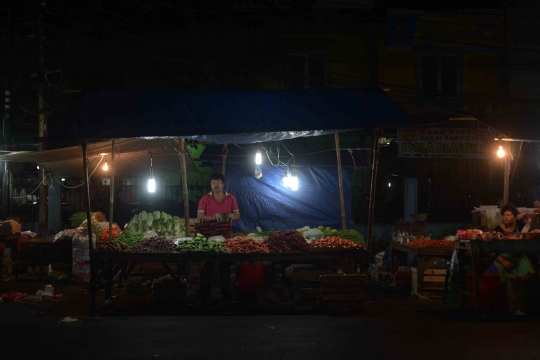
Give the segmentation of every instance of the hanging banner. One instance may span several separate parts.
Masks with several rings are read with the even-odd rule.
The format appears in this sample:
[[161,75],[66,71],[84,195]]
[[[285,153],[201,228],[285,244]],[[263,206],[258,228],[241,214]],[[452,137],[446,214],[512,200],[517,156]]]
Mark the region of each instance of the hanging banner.
[[456,10],[413,10],[389,9],[387,13],[387,51],[426,51],[435,48],[443,48],[448,50],[482,52],[504,52],[504,11],[499,9],[481,10],[472,9]]
[[475,158],[480,159],[492,157],[493,153],[489,151],[494,136],[484,129],[462,128],[398,128],[398,156],[410,158]]

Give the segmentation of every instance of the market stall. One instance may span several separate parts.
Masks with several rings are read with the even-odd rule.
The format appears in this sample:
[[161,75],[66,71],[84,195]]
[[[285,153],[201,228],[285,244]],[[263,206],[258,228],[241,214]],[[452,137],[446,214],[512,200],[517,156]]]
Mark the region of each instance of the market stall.
[[[485,296],[485,290],[481,291],[480,286],[480,280],[490,264],[496,258],[498,254],[510,253],[520,255],[527,255],[536,256],[540,255],[540,233],[533,233],[531,238],[530,233],[528,239],[524,237],[519,239],[507,239],[485,240],[476,238],[470,239],[462,239],[456,240],[455,247],[456,261],[453,265],[455,273],[462,272],[463,265],[469,259],[472,279],[470,280],[463,276],[456,277],[459,283],[462,295],[462,300],[469,298],[469,305],[475,310],[480,311],[488,309],[481,302]],[[465,307],[465,302],[462,301],[462,307]]]
[[[412,272],[412,282],[411,295],[417,295],[419,290],[433,286],[440,286],[441,282],[432,282],[433,278],[431,275],[427,282],[424,278],[426,270],[432,268],[435,263],[442,259],[450,260],[454,251],[454,241],[423,239],[405,243],[392,242],[390,249],[390,259],[394,260],[394,255],[398,252],[414,255],[417,260],[417,265]],[[393,264],[396,271],[399,264]]]
[[[45,140],[82,139],[83,165],[84,176],[88,177],[87,141],[99,139],[142,138],[177,138],[181,155],[185,153],[185,144],[183,139],[209,141],[221,144],[233,143],[242,144],[328,134],[335,134],[338,178],[340,198],[334,200],[340,202],[343,231],[346,226],[338,133],[353,130],[370,129],[382,124],[393,126],[410,122],[410,118],[384,94],[381,89],[366,88],[362,89],[274,90],[240,91],[190,91],[168,92],[130,91],[86,91],[82,93],[80,103],[68,123],[57,129],[49,129],[50,137]],[[104,255],[90,247],[91,265],[102,260]],[[346,254],[334,253],[328,248],[328,254],[317,254],[318,257],[347,258]],[[156,260],[156,254],[142,254],[140,259]],[[187,199],[187,185],[183,176],[184,199]],[[95,294],[97,283],[91,280],[91,292]],[[358,249],[358,253],[352,257],[363,257],[363,250]],[[93,267],[91,279],[95,279],[96,271]],[[112,261],[116,254],[105,255]],[[294,254],[304,259],[306,254]],[[87,211],[90,222],[90,205]],[[181,174],[186,172],[184,163]],[[92,308],[96,299],[92,296]],[[87,187],[87,202],[90,203]],[[190,220],[186,216],[185,225]],[[92,229],[88,228],[90,237]]]

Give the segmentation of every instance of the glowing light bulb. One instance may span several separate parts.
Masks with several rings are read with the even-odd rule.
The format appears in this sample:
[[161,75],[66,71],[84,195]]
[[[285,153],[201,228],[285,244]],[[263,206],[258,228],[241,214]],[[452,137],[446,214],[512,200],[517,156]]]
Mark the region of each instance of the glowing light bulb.
[[290,181],[291,177],[289,173],[287,172],[284,176],[282,180],[283,181],[283,185],[286,187],[290,187]]
[[36,166],[38,170],[39,168],[40,170],[40,166],[39,165]]
[[388,187],[391,187],[391,183],[388,183]]
[[108,170],[108,167],[107,160],[103,166],[103,170],[106,171]]
[[289,187],[292,189],[290,190],[297,191],[298,189],[298,177],[295,175],[291,177],[289,181]]
[[61,178],[61,181],[64,182],[65,180],[65,178]]
[[262,163],[262,155],[260,150],[258,150],[256,154],[255,161],[256,165],[261,165]]
[[150,193],[154,193],[156,189],[156,184],[155,179],[154,177],[150,177],[148,181],[148,190]]
[[506,153],[505,152],[503,148],[503,146],[499,146],[499,148],[497,152],[497,156],[501,158],[504,157]]

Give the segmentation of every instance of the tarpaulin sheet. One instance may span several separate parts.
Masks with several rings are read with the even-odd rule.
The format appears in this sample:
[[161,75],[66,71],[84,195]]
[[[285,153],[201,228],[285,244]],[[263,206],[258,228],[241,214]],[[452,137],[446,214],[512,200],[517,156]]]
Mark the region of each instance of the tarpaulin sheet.
[[[282,230],[299,228],[308,225],[313,228],[320,225],[341,229],[341,214],[338,173],[337,168],[323,167],[298,167],[299,186],[297,192],[283,186],[282,180],[286,166],[261,166],[263,177],[257,180],[254,176],[254,165],[227,164],[225,176],[226,180],[225,190],[235,196],[239,204],[241,219],[233,224],[233,231],[254,231],[258,225],[263,231],[274,228]],[[352,169],[343,169],[343,189],[345,202],[346,218],[351,220],[351,179]]]
[[48,139],[71,139],[76,138],[99,139],[146,138],[158,137],[163,138],[176,137],[220,143],[251,143],[261,141],[273,141],[308,136],[317,136],[331,133],[373,128],[379,125],[405,125],[411,122],[410,117],[404,112],[379,88],[362,88],[356,89],[253,90],[249,91],[131,91],[111,90],[82,92],[80,101],[66,124],[50,124]]
[[[154,139],[150,140],[140,139],[125,139],[115,141],[115,177],[125,177],[143,175],[148,176],[150,169],[150,153],[152,153],[153,163],[153,171],[156,176],[164,174],[177,174],[181,172],[181,167],[178,140],[174,139]],[[83,165],[82,148],[78,146],[40,151],[13,152],[9,154],[0,154],[0,161],[19,162],[34,162],[56,177],[80,177],[83,172]],[[96,169],[95,176],[104,176],[103,172],[95,167],[106,162],[111,166],[112,140],[88,144],[87,152],[89,172],[93,174]],[[188,151],[186,161],[186,172],[195,172],[197,169]]]

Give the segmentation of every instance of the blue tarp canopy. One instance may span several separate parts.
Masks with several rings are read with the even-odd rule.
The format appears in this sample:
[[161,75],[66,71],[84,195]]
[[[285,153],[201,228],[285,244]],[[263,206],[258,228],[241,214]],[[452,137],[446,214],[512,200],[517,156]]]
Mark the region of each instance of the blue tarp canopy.
[[[233,224],[235,231],[245,230],[254,231],[258,225],[263,230],[275,228],[280,230],[300,228],[306,225],[313,227],[321,225],[341,229],[341,217],[340,196],[338,184],[338,172],[336,168],[322,167],[298,167],[299,186],[297,191],[293,191],[283,185],[283,167],[261,166],[263,176],[257,180],[253,175],[253,165],[229,164],[226,169],[226,181],[225,190],[236,197],[240,209],[241,219]],[[351,219],[351,179],[352,169],[343,169],[343,184],[346,218]]]
[[83,91],[79,102],[67,123],[61,124],[56,128],[49,127],[50,140],[83,138],[97,140],[131,138],[181,138],[206,141],[222,144],[229,143],[249,143],[280,140],[348,131],[374,128],[378,125],[406,125],[411,119],[379,88],[360,88],[354,89],[255,90],[247,91],[123,91],[119,90]]

